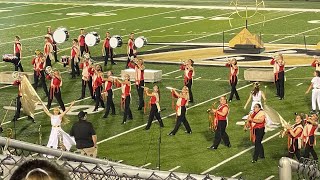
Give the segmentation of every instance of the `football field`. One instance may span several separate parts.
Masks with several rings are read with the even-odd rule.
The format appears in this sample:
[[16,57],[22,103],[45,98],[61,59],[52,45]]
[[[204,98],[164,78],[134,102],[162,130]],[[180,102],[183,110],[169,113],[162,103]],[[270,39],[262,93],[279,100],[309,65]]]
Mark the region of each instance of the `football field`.
[[[125,66],[126,43],[131,32],[135,32],[135,37],[145,36],[149,44],[138,50],[138,55],[144,59],[146,68],[162,70],[162,81],[156,83],[161,89],[161,107],[167,109],[161,112],[165,127],[160,131],[158,123],[154,123],[149,131],[143,130],[149,115],[137,110],[137,94],[134,86],[132,86],[132,96],[131,109],[133,113],[133,120],[122,126],[122,114],[120,107],[120,89],[114,89],[114,100],[116,107],[116,115],[103,119],[104,109],[92,113],[95,103],[86,91],[86,99],[77,100],[75,106],[67,116],[72,121],[62,128],[68,133],[73,123],[77,121],[77,112],[84,110],[89,113],[88,118],[94,125],[98,138],[98,155],[114,161],[123,160],[123,163],[140,167],[148,164],[146,168],[157,169],[158,165],[159,138],[161,133],[161,151],[160,158],[161,170],[203,174],[207,173],[217,176],[229,177],[233,176],[248,179],[278,179],[278,162],[280,158],[287,155],[287,139],[277,137],[281,128],[274,128],[267,132],[264,138],[264,145],[266,158],[254,164],[251,163],[253,146],[249,139],[249,133],[243,131],[243,127],[235,124],[250,110],[243,108],[252,88],[252,84],[244,80],[244,69],[254,66],[267,67],[269,60],[249,61],[239,61],[240,67],[239,82],[237,86],[241,101],[234,100],[230,104],[229,124],[227,130],[232,145],[231,149],[221,145],[217,151],[209,151],[206,147],[211,146],[214,135],[208,128],[208,115],[205,111],[223,95],[228,95],[230,89],[228,81],[229,69],[220,65],[226,62],[215,58],[229,56],[222,52],[223,42],[227,43],[245,27],[245,14],[256,14],[255,1],[244,1],[250,6],[248,11],[240,7],[237,14],[234,6],[230,6],[230,1],[205,1],[177,0],[173,1],[141,0],[134,2],[127,0],[112,1],[108,3],[97,1],[79,1],[75,3],[57,0],[59,1],[23,2],[0,2],[0,53],[5,54],[12,54],[14,36],[19,35],[23,46],[22,63],[25,71],[33,72],[31,62],[35,49],[43,50],[46,26],[51,26],[53,30],[59,27],[66,27],[70,35],[69,40],[59,45],[58,58],[63,55],[69,55],[73,39],[78,37],[81,27],[87,32],[97,31],[103,41],[106,30],[113,35],[121,35],[124,42],[122,47],[114,49],[117,65],[106,65],[103,70],[112,70],[118,77]],[[313,75],[313,68],[309,66],[313,58],[301,52],[307,48],[313,50],[320,41],[320,2],[290,1],[265,1],[265,7],[259,7],[256,15],[248,19],[248,29],[251,33],[261,35],[266,47],[263,56],[270,57],[276,52],[282,52],[287,63],[285,89],[285,99],[281,101],[275,97],[275,85],[271,83],[261,83],[261,89],[266,93],[268,105],[278,111],[285,120],[293,122],[295,112],[309,112],[311,108],[311,94],[304,95]],[[180,89],[183,85],[183,72],[179,70],[180,60],[188,60],[191,56],[195,61],[195,75],[193,85],[194,103],[189,104],[187,115],[193,134],[185,134],[182,126],[175,136],[167,136],[175,124],[175,113],[171,106],[171,92],[164,87],[171,86]],[[46,145],[51,129],[50,120],[39,106],[35,117],[36,123],[32,123],[22,114],[16,128],[16,139],[38,144],[39,134],[38,129],[41,124],[42,144]],[[53,67],[59,69],[63,77],[62,98],[66,106],[81,96],[81,77],[73,79],[66,68],[60,63],[53,63]],[[13,128],[14,104],[10,107],[10,103],[17,95],[17,87],[0,83],[0,119],[4,117],[6,110],[10,109],[4,121],[3,129]],[[97,64],[103,65],[101,51],[102,42],[96,46],[90,47],[90,51]],[[12,63],[0,61],[0,72],[14,70]],[[36,90],[44,102],[48,102],[41,87]],[[148,83],[145,85],[151,88],[154,84]],[[316,152],[320,152],[316,146]]]

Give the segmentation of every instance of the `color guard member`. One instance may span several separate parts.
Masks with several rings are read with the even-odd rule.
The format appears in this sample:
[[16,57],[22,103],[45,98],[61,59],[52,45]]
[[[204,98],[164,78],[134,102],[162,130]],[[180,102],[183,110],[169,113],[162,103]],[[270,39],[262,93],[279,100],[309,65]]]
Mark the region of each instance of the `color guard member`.
[[312,114],[311,117],[307,117],[306,120],[306,122],[303,131],[303,141],[305,145],[305,149],[304,156],[305,158],[309,158],[310,152],[312,155],[314,160],[318,160],[318,158],[317,154],[314,149],[314,147],[316,144],[315,133],[318,127],[318,115],[316,114]]
[[82,58],[85,53],[89,53],[89,49],[86,43],[85,42],[85,37],[86,35],[84,29],[80,29],[80,35],[78,36],[78,40],[80,48],[80,55]]
[[305,94],[308,94],[311,89],[312,88],[313,88],[312,93],[312,109],[311,113],[316,113],[316,104],[318,104],[318,108],[320,111],[320,71],[315,71],[314,74],[315,77],[311,80],[311,83]]
[[44,54],[44,56],[46,60],[45,62],[47,63],[45,63],[47,68],[47,66],[52,66],[51,61],[53,57],[52,53],[53,51],[53,47],[51,43],[49,42],[51,41],[49,36],[45,36]]
[[290,125],[285,128],[287,128],[288,138],[288,149],[289,153],[288,157],[291,158],[295,157],[294,156],[294,154],[297,158],[299,160],[301,156],[300,151],[302,144],[303,123],[302,120],[303,119],[302,115],[297,115],[295,120],[295,124],[292,126],[290,126]]
[[82,68],[82,91],[81,96],[78,100],[82,99],[86,96],[85,95],[86,86],[88,86],[92,99],[94,99],[93,91],[92,86],[92,76],[94,73],[94,67],[92,66],[92,62],[88,53],[84,54],[84,60],[80,65],[81,70]]
[[229,67],[230,69],[229,82],[231,86],[231,94],[230,92],[229,102],[231,102],[233,98],[233,95],[235,95],[237,100],[240,100],[240,98],[236,89],[236,86],[238,82],[238,79],[239,69],[237,65],[237,60],[234,58],[230,60],[228,60],[228,64],[227,62],[226,67]]
[[49,42],[51,43],[53,50],[52,48],[53,52],[53,56],[54,56],[52,59],[54,58],[55,62],[59,62],[57,56],[57,45],[54,39],[53,38],[53,33],[51,31],[51,26],[48,26],[47,29],[47,34],[49,38]]
[[106,110],[104,115],[103,118],[107,118],[109,114],[110,109],[110,107],[112,111],[111,115],[115,115],[115,106],[113,100],[113,92],[112,87],[114,83],[114,80],[112,76],[114,74],[110,71],[108,71],[107,74],[107,78],[105,80],[105,87],[104,94],[106,97]]
[[102,54],[104,57],[104,66],[106,66],[109,58],[110,58],[111,64],[114,65],[116,64],[113,59],[113,49],[110,45],[110,33],[108,32],[106,32],[106,37],[102,46]]
[[131,33],[130,34],[127,46],[127,53],[128,57],[126,65],[126,69],[129,68],[128,66],[131,60],[132,59],[137,57],[135,45],[134,47],[134,34],[133,32]]
[[39,80],[40,78],[40,82],[47,97],[49,97],[49,94],[45,79],[44,66],[45,68],[45,60],[43,56],[43,53],[39,51],[36,51],[36,56],[32,61],[33,68],[34,72],[34,84],[33,86],[36,91],[37,89]]
[[23,72],[24,72],[22,65],[21,58],[22,60],[22,45],[20,41],[20,37],[19,36],[15,36],[14,51],[14,53],[13,53],[18,59],[17,63],[15,63],[15,71],[18,71],[18,67],[22,73]]
[[213,143],[213,145],[209,147],[207,148],[213,150],[217,149],[222,139],[226,147],[231,147],[231,143],[230,142],[229,137],[226,131],[227,124],[229,111],[229,107],[227,103],[227,99],[225,96],[221,96],[223,97],[220,97],[220,103],[218,107],[216,109],[212,107],[213,108],[209,110],[215,115],[213,127],[215,131],[215,135]]
[[120,81],[119,79],[115,79],[120,83],[121,83],[121,89],[122,93],[121,98],[121,105],[122,109],[124,106],[124,111],[123,120],[122,124],[125,124],[127,120],[127,119],[132,120],[133,118],[132,113],[130,108],[131,94],[131,89],[130,76],[127,74],[125,74],[124,77],[124,81]]
[[50,87],[48,101],[47,107],[48,111],[51,107],[51,104],[54,96],[58,102],[62,110],[64,111],[66,110],[64,104],[62,100],[61,94],[62,78],[59,71],[58,70],[54,70],[52,75],[46,76],[51,80]]
[[277,57],[273,57],[273,58],[270,63],[270,64],[274,66],[275,83],[276,85],[277,91],[277,95],[279,98],[279,100],[282,100],[284,97],[284,87],[285,75],[284,77],[285,62],[281,53]]
[[153,92],[150,93],[149,90],[150,89],[146,87],[144,88],[146,95],[150,97],[150,105],[151,107],[148,122],[146,128],[145,126],[145,130],[149,130],[151,126],[152,122],[154,119],[155,116],[158,121],[160,126],[160,127],[164,127],[164,125],[160,115],[160,111],[161,111],[159,103],[160,99],[160,91],[158,86],[156,84],[153,88]]
[[144,81],[144,72],[145,68],[144,64],[143,59],[138,59],[135,64],[132,60],[128,65],[129,67],[135,69],[135,82],[138,95],[139,99],[139,101],[138,110],[142,110],[142,109],[144,106],[144,92],[143,88],[145,84]]
[[93,111],[98,111],[99,105],[100,104],[102,108],[105,108],[101,93],[102,93],[103,75],[102,69],[101,65],[96,65],[95,68],[94,73],[92,77],[92,80],[93,92],[95,95],[95,107]]
[[184,85],[188,87],[189,91],[189,94],[190,98],[189,102],[193,103],[193,97],[192,88],[191,90],[193,82],[194,70],[193,66],[194,62],[192,59],[187,60],[189,61],[183,63],[180,67],[180,70],[184,70]]
[[181,124],[182,123],[183,123],[186,129],[185,133],[192,134],[192,131],[188,122],[186,118],[186,106],[188,105],[189,99],[189,95],[188,93],[189,91],[187,86],[184,86],[181,93],[179,93],[174,89],[171,90],[173,96],[179,99],[177,100],[176,105],[176,112],[177,118],[175,128],[167,135],[172,136],[174,136],[178,130]]
[[71,66],[70,64],[71,68],[72,72],[71,71],[72,78],[75,78],[77,73],[78,76],[80,76],[80,72],[79,63],[80,53],[78,44],[78,40],[77,39],[73,39],[72,43],[73,43],[71,50]]

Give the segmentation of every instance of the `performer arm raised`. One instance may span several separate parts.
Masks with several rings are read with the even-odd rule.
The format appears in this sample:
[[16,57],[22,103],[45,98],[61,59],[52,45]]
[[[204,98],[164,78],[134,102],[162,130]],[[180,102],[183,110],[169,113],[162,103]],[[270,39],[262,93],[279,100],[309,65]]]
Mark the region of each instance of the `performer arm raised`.
[[244,109],[246,109],[248,104],[249,104],[252,97],[252,93],[251,92],[244,107]]
[[60,114],[61,119],[68,111],[70,111],[70,110],[74,104],[75,102],[76,101],[72,101],[70,105],[65,111]]

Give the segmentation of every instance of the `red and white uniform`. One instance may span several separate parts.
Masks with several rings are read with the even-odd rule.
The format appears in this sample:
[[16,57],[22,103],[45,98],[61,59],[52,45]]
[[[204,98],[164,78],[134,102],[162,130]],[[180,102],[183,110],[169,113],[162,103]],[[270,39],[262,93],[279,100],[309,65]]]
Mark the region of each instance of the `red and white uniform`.
[[91,75],[92,73],[93,75],[93,71],[91,67],[90,68],[91,62],[89,61],[85,62],[83,64],[82,70],[83,68],[82,73],[82,78],[84,81],[88,81]]
[[132,50],[133,52],[134,48],[134,39],[129,38],[128,45],[129,50]]
[[[315,136],[315,132],[316,132],[318,127],[317,125],[313,125],[309,123],[306,123],[303,130],[303,142],[306,143],[310,143],[309,141],[309,137],[311,136]],[[316,140],[315,138],[313,146],[314,145],[316,145]],[[311,146],[313,145],[311,144],[310,144]]]
[[[229,108],[228,104],[221,104],[217,107],[217,111],[215,114],[214,118],[213,127],[215,129],[217,129],[218,121],[225,121],[229,122],[228,121]],[[224,108],[227,108],[228,110],[226,115],[224,116],[221,115],[217,113],[217,112],[221,112],[222,113]]]
[[45,44],[44,47],[44,54],[46,55],[50,55],[48,54],[52,53],[53,49],[53,47],[51,43],[49,42]]
[[21,87],[21,81],[19,80],[17,80],[13,82],[13,85],[18,86],[18,96],[22,96]]
[[311,66],[314,67],[315,67],[316,71],[320,71],[320,69],[319,62],[318,64],[316,59],[312,62]]
[[[294,141],[298,141],[298,149],[301,149],[302,144],[301,141],[302,143],[301,139],[302,141],[303,128],[302,124],[296,124],[292,127],[293,133],[296,133],[299,129],[301,130],[299,134],[298,135],[294,137],[290,134],[289,133],[288,140],[288,148],[290,152],[290,146],[296,142]],[[295,146],[293,146],[293,152],[291,153],[295,152]]]
[[258,129],[266,127],[265,126],[266,120],[266,116],[264,112],[264,111],[261,110],[257,112],[253,112],[248,116],[251,116],[252,119],[263,118],[264,118],[262,122],[261,123],[251,122],[250,125],[250,139],[253,141],[251,142],[255,142],[256,137],[255,136],[254,131],[255,133],[254,129]]
[[126,83],[122,83],[121,89],[122,93],[121,97],[124,99],[128,96],[131,96],[131,85]]
[[14,44],[14,55],[18,53],[21,53],[21,43],[18,41],[17,40]]
[[39,76],[41,75],[40,72],[44,70],[45,64],[42,58],[38,57],[37,57],[33,59],[32,63],[34,71],[37,72],[38,77]]
[[54,44],[56,43],[53,38],[53,37],[52,33],[47,33],[48,37],[49,37],[49,41],[48,42],[53,45]]
[[79,43],[79,46],[85,46],[85,35],[79,35],[78,39]]
[[270,63],[270,64],[274,66],[273,68],[274,72],[275,81],[277,81],[279,78],[279,72],[283,72],[284,70],[284,65],[279,65],[281,64],[277,63],[275,59],[273,58]]
[[110,48],[110,38],[105,38],[104,45],[105,48]]
[[105,81],[105,88],[104,92],[107,92],[108,90],[112,90],[112,87],[113,83],[111,79],[111,81],[107,80],[109,81]]
[[78,47],[73,45],[71,49],[71,58],[74,58],[78,56],[78,49],[79,51]]
[[176,103],[176,112],[177,116],[180,116],[181,114],[181,107],[184,106],[188,105],[188,100],[184,98],[180,98],[182,97],[178,98],[177,102]]
[[50,98],[53,99],[53,96],[55,92],[59,92],[60,90],[61,85],[62,87],[62,80],[55,76],[52,78],[51,78],[50,93]]
[[228,63],[227,62],[226,67],[229,67],[230,69],[229,79],[230,83],[231,83],[235,82],[237,77],[239,73],[239,67],[235,68],[230,64]]
[[138,65],[134,65],[134,64],[130,62],[128,65],[130,68],[135,69],[135,81],[136,85],[139,85],[141,80],[142,82],[144,79],[144,69],[139,68],[139,67]]
[[180,70],[184,70],[184,84],[185,86],[188,82],[189,81],[191,80],[191,82],[194,75],[194,70],[186,67],[186,65],[181,65],[180,68]]
[[93,92],[95,92],[97,88],[101,87],[103,83],[103,80],[101,76],[96,74],[96,72],[92,77],[93,83],[92,84],[93,88]]

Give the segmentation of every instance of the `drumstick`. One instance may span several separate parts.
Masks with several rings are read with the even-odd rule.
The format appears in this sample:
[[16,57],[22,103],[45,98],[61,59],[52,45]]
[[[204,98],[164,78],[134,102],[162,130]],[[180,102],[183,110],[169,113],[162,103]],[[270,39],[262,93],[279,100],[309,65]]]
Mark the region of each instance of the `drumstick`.
[[[6,118],[7,114],[9,110],[10,109],[7,109],[3,119],[2,120],[1,124],[0,125],[0,132],[4,132],[3,131],[2,125],[4,121]],[[10,108],[11,107],[13,100],[11,100],[10,104]]]

